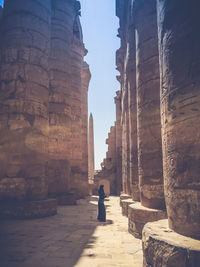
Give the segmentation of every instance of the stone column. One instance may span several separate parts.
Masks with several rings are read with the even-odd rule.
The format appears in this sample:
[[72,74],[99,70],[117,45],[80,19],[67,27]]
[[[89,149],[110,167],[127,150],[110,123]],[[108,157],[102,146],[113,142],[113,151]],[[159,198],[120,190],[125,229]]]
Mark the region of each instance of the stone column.
[[[42,1],[22,0],[18,1],[6,0],[4,5],[2,21],[3,30],[1,35],[0,54],[1,52],[0,81],[0,138],[1,142],[0,165],[0,197],[4,204],[1,207],[0,212],[1,216],[20,217],[35,217],[44,216],[56,213],[56,202],[46,202],[48,189],[47,179],[48,142],[49,120],[49,71],[48,60],[50,49],[51,0]],[[9,200],[8,205],[6,201]]]
[[70,163],[71,161],[71,184],[72,188],[76,191],[77,196],[80,198],[88,195],[88,183],[87,174],[83,173],[82,166],[82,138],[80,130],[82,126],[81,113],[81,109],[82,81],[81,76],[83,64],[83,58],[87,52],[84,46],[83,41],[82,30],[79,17],[80,13],[80,3],[77,1],[75,1],[76,5],[76,14],[73,26],[73,33],[71,63],[71,72],[70,77],[71,75],[70,85],[72,96],[72,105],[71,110],[73,119],[72,120],[71,147],[72,151],[71,158]]
[[147,224],[145,227],[143,236],[144,266],[155,266],[157,262],[166,267],[175,266],[187,267],[190,266],[198,266],[200,261],[200,240],[200,219],[200,181],[199,177],[200,169],[200,132],[199,128],[200,122],[200,79],[199,75],[200,67],[200,56],[199,52],[200,42],[200,35],[199,31],[200,19],[199,15],[200,5],[199,1],[177,1],[157,0],[158,14],[159,44],[160,60],[161,82],[161,108],[162,130],[163,160],[165,195],[168,217],[168,225],[166,220],[155,223]]
[[[199,52],[200,42],[200,34],[198,28],[200,21],[198,13],[199,3],[190,2],[183,0],[181,10],[177,2],[170,4],[165,1],[158,1],[158,15],[160,54],[161,72],[161,103],[163,150],[164,173],[165,183],[165,196],[169,220],[169,227],[177,232],[187,236],[200,238],[200,182],[199,178],[200,166],[200,132],[199,128],[200,124],[200,112],[199,108],[200,100],[200,79],[199,75],[200,65],[200,56]],[[163,26],[168,23],[169,30]],[[175,21],[172,25],[171,20]],[[168,34],[170,30],[172,34]]]
[[138,123],[138,167],[140,183],[141,204],[146,207],[153,208],[164,208],[165,204],[164,201],[163,182],[162,159],[161,129],[160,112],[160,77],[159,68],[158,45],[157,25],[156,8],[156,4],[154,0],[147,1],[141,0],[136,0],[135,5],[136,33],[136,45],[137,91],[138,111],[137,109]]
[[117,94],[115,98],[116,112],[116,169],[117,167],[116,173],[117,177],[116,178],[116,184],[117,182],[116,189],[117,187],[116,192],[119,196],[122,189],[122,133],[120,119],[121,121],[121,95],[120,91],[117,91],[116,94]]
[[92,113],[90,113],[89,122],[89,131],[88,146],[89,144],[88,149],[88,165],[89,171],[88,176],[90,180],[94,179],[94,167],[95,169],[94,164],[94,135],[93,122],[93,118]]
[[116,61],[117,69],[120,73],[120,74],[117,78],[120,84],[121,94],[121,114],[122,146],[122,187],[123,193],[127,196],[122,196],[125,197],[131,197],[127,195],[128,191],[128,187],[127,166],[127,133],[127,113],[126,115],[127,109],[127,97],[126,82],[124,70],[124,60],[126,49],[126,35],[125,31],[126,27],[126,18],[127,2],[126,2],[122,0],[117,0],[116,3],[116,16],[119,17],[119,22],[120,26],[118,30],[118,37],[120,38],[121,44],[119,49],[117,50],[116,55]]
[[51,38],[50,70],[50,74],[49,117],[50,130],[49,133],[49,159],[48,170],[49,194],[57,196],[58,203],[63,203],[64,194],[66,199],[66,204],[68,203],[67,194],[69,192],[70,182],[70,160],[72,151],[71,148],[71,127],[73,116],[71,109],[72,100],[70,84],[71,78],[70,74],[71,68],[71,62],[70,57],[72,52],[72,48],[71,46],[73,38],[73,22],[76,15],[74,1],[68,2],[68,3],[62,0],[52,0],[52,7]]
[[[84,85],[82,86],[83,57],[86,52],[84,47],[81,27],[79,18],[80,12],[80,3],[75,0],[66,2],[62,0],[52,0],[52,18],[51,41],[51,53],[50,64],[51,68],[50,93],[50,129],[49,152],[50,157],[49,166],[49,190],[50,194],[65,195],[66,205],[68,201],[67,194],[71,191],[75,191],[77,198],[87,195],[87,170],[82,170],[82,145],[83,137],[82,124],[83,120],[82,116],[83,100],[83,95],[85,91]],[[62,205],[64,200],[62,195]]]
[[127,90],[126,92],[124,87],[122,93],[122,118],[121,122],[122,126],[122,177],[123,183],[124,193],[130,196],[130,188],[129,171],[128,166],[129,168],[129,159],[128,142],[129,134],[128,129],[129,131],[128,125],[129,127],[128,120],[128,97]]
[[121,73],[118,79],[120,83],[121,91],[121,117],[122,139],[122,184],[123,192],[120,196],[120,204],[122,207],[122,213],[127,216],[127,208],[131,201],[133,202],[131,197],[132,193],[132,171],[131,167],[132,167],[131,137],[131,133],[130,129],[131,125],[130,97],[129,88],[129,83],[127,73],[127,60],[128,62],[127,49],[128,31],[130,19],[129,17],[130,1],[116,0],[116,15],[119,17],[120,21],[119,20],[120,27],[118,31],[119,32],[118,36],[120,37],[121,41],[121,45],[120,49],[116,52],[116,60],[117,70]]
[[81,100],[81,110],[82,130],[82,134],[81,132],[82,138],[82,164],[83,176],[82,180],[83,178],[87,184],[88,182],[88,88],[91,77],[91,74],[89,69],[89,65],[85,62],[83,62],[81,77],[82,81]]
[[138,148],[138,168],[141,204],[140,203],[136,203],[129,206],[129,231],[137,237],[141,237],[143,226],[148,222],[166,218],[166,212],[161,209],[165,208],[163,185],[162,162],[161,128],[160,113],[160,79],[159,68],[158,45],[157,25],[156,6],[156,2],[152,0],[147,1],[143,0],[134,0],[133,12],[135,18],[136,36],[136,76],[137,98],[137,126]]
[[127,35],[127,42],[126,57],[125,61],[127,62],[125,66],[128,86],[128,100],[129,122],[129,135],[130,157],[130,176],[132,188],[131,193],[132,191],[132,199],[135,201],[140,201],[139,183],[138,172],[138,166],[137,131],[137,109],[136,86],[136,57],[135,30],[135,26],[133,12],[133,6],[131,5],[132,1],[130,1],[129,15],[129,25]]

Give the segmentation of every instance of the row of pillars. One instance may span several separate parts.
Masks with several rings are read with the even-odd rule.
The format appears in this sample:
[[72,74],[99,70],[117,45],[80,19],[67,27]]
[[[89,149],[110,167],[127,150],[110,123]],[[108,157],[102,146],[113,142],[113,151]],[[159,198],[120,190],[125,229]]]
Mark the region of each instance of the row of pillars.
[[117,67],[120,72],[118,79],[121,85],[121,116],[122,138],[122,170],[123,192],[128,199],[122,203],[125,205],[125,214],[128,215],[128,205],[132,202],[129,219],[129,231],[133,233],[136,237],[141,237],[143,227],[146,222],[153,220],[166,218],[164,194],[163,181],[162,151],[161,128],[160,105],[160,79],[157,26],[156,7],[155,2],[150,1],[146,2],[142,1],[135,2],[127,1],[117,5],[117,14],[120,18],[120,24],[119,35],[121,39],[121,46],[117,53]]
[[[173,237],[170,242],[182,235],[196,239],[200,239],[200,168],[200,132],[199,128],[200,124],[200,82],[199,78],[200,62],[198,47],[200,46],[200,35],[198,29],[200,22],[198,14],[199,3],[193,1],[189,2],[185,0],[181,1],[153,0],[148,1],[140,0],[117,0],[117,15],[120,19],[119,36],[121,40],[121,46],[117,53],[117,68],[120,73],[119,80],[121,87],[121,104],[118,108],[121,113],[122,141],[122,172],[123,194],[120,199],[127,198],[121,202],[125,214],[129,216],[129,229],[135,236],[140,237],[143,231],[144,266],[173,266],[171,265],[156,265],[155,260],[159,253],[153,251],[149,236],[156,229],[167,228]],[[143,229],[145,223],[160,220],[168,217],[168,225],[154,226],[150,225]],[[199,252],[199,243],[195,243],[194,250]],[[187,251],[184,257],[190,257]],[[181,265],[175,266],[194,266],[192,265]],[[166,204],[167,214],[165,211]]]

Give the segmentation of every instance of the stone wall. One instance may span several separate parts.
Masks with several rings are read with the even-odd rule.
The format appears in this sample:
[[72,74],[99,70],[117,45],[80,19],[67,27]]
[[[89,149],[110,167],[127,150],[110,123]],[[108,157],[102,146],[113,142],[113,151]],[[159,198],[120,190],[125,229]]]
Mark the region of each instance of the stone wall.
[[106,143],[108,146],[108,150],[106,154],[106,157],[101,164],[101,168],[102,168],[94,177],[94,182],[96,190],[96,192],[100,184],[104,184],[104,180],[110,181],[109,182],[109,190],[108,190],[110,194],[114,194],[118,193],[115,191],[117,190],[116,185],[116,180],[115,182],[116,176],[116,127],[114,126],[112,126],[108,135],[108,138],[106,139]]
[[108,145],[108,149],[106,155],[106,157],[101,164],[101,170],[97,171],[94,177],[94,188],[92,192],[97,193],[99,185],[103,184],[104,186],[105,192],[107,189],[107,194],[117,195],[121,195],[120,194],[122,187],[122,182],[121,178],[122,174],[122,169],[121,165],[122,161],[122,150],[121,148],[122,144],[121,142],[122,134],[120,122],[121,116],[121,106],[120,108],[121,95],[119,91],[115,93],[117,94],[115,98],[116,110],[116,120],[115,125],[110,128],[110,131],[106,140],[106,144]]
[[0,201],[33,201],[44,200],[49,196],[56,196],[62,194],[67,194],[72,188],[76,193],[77,198],[88,195],[87,166],[87,90],[90,78],[89,70],[83,60],[86,51],[84,47],[79,17],[80,13],[80,3],[75,0],[68,1],[42,0],[35,1],[31,0],[6,0],[1,17],[0,64],[0,137],[1,141],[0,152]]

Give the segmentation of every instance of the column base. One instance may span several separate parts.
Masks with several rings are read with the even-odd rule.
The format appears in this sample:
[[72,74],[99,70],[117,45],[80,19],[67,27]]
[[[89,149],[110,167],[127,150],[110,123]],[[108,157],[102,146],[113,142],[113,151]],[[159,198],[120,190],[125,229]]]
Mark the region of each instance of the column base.
[[6,219],[10,218],[23,219],[28,219],[45,217],[50,216],[57,214],[57,203],[56,199],[45,199],[47,200],[27,201],[8,201],[10,202],[2,201],[0,204],[0,218]]
[[122,200],[122,207],[121,205],[122,209],[122,215],[128,217],[128,209],[129,205],[133,204],[134,203],[136,202],[131,199],[133,198],[130,198]]
[[120,196],[120,206],[122,206],[122,202],[121,204],[122,200],[123,200],[131,198],[131,196],[127,194],[123,193],[121,193]]
[[193,239],[179,234],[168,228],[168,220],[161,220],[156,222],[152,222],[145,225],[142,236],[143,250],[143,267],[153,266],[160,267],[198,267],[200,262],[200,240]]
[[60,193],[54,194],[56,193],[52,194],[49,194],[50,199],[51,198],[55,198],[57,200],[57,204],[61,206],[68,205],[76,205],[77,203],[77,198],[76,198],[77,196],[75,192],[71,191],[71,192]]
[[141,202],[140,201],[140,192],[138,184],[133,184],[132,187],[132,197],[133,201]]
[[140,202],[134,202],[136,203],[132,204],[128,207],[128,230],[134,237],[142,239],[142,232],[143,228],[146,223],[156,221],[167,218],[167,214],[166,211],[155,209],[145,208],[147,207],[142,206]]
[[77,204],[76,197],[75,193],[65,193],[67,194],[60,195],[56,197],[58,204],[59,205],[75,205]]

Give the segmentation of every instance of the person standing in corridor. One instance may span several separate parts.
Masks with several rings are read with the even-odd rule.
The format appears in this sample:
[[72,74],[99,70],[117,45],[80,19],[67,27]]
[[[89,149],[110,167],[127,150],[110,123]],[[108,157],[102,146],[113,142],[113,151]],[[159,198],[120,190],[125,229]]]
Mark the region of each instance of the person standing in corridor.
[[106,220],[106,214],[104,202],[104,199],[106,196],[104,192],[104,185],[100,185],[98,192],[99,196],[98,205],[98,215],[97,219],[100,221],[105,222]]

